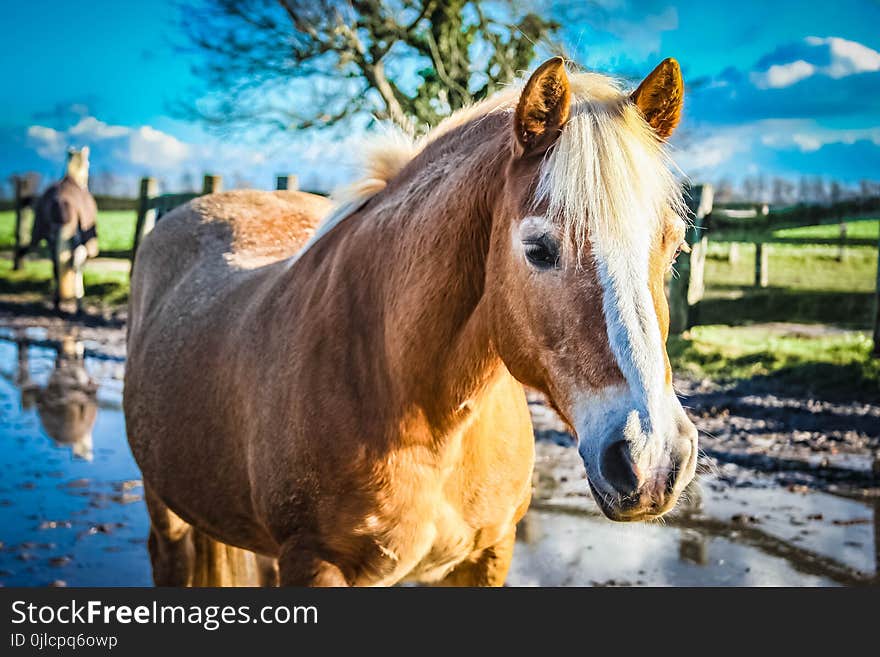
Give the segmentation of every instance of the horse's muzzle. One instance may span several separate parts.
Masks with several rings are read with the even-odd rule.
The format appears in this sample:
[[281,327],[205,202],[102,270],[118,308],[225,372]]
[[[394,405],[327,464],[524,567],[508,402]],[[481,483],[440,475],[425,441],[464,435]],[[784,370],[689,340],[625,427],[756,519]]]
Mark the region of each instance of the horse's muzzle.
[[589,477],[590,487],[597,504],[608,518],[618,521],[646,520],[662,516],[674,507],[681,493],[694,476],[697,458],[697,429],[687,420],[677,427],[677,435],[667,438],[663,449],[644,454],[638,462],[634,459],[629,442],[623,439],[609,444],[600,455],[598,466],[598,477]]

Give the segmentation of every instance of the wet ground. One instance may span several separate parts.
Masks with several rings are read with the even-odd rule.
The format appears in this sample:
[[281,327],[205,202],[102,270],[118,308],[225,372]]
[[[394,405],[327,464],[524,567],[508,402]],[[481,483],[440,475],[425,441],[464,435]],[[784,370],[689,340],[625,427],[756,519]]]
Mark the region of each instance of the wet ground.
[[[753,410],[767,404],[767,398],[748,400],[733,392],[686,383],[697,402],[694,413],[699,423],[714,422],[717,415],[728,418],[704,443],[710,455],[702,461],[700,481],[688,489],[685,502],[663,521],[649,524],[617,524],[604,519],[590,498],[579,459],[564,428],[536,398],[532,405],[539,437],[534,502],[520,529],[509,585],[877,585],[880,554],[880,503],[871,468],[880,422],[877,407],[816,407],[812,416],[807,405],[783,411],[791,401],[779,396],[771,405],[771,433],[779,437],[763,449],[740,436],[751,433],[747,422],[761,422]],[[0,330],[0,547],[0,583],[7,585],[150,585],[146,540],[148,525],[139,474],[126,444],[121,403],[124,344],[123,328],[115,321],[75,327],[51,319],[27,321],[6,317]],[[804,449],[811,442],[838,444],[835,450]],[[839,428],[825,426],[815,413],[827,415]],[[847,439],[828,439],[836,432],[856,432]],[[717,409],[701,418],[701,408]],[[796,420],[786,425],[789,410]]]

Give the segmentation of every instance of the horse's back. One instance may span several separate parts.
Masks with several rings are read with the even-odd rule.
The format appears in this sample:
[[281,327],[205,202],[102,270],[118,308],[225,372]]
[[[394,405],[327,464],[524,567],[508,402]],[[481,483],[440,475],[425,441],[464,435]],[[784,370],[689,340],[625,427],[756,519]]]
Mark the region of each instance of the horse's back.
[[48,187],[36,200],[34,204],[35,218],[32,233],[31,244],[35,245],[42,239],[52,240],[53,230],[61,226],[76,222],[83,231],[95,227],[97,214],[97,206],[93,196],[87,190],[80,187],[68,175]]
[[330,207],[330,203],[326,198],[302,192],[286,191],[271,192],[240,190],[199,197],[165,215],[139,247],[132,277],[130,313],[130,321],[135,328],[145,317],[174,295],[176,303],[186,302],[179,295],[190,294],[189,304],[200,305],[209,303],[219,294],[229,294],[237,281],[248,277],[249,272],[292,256],[307,242]]

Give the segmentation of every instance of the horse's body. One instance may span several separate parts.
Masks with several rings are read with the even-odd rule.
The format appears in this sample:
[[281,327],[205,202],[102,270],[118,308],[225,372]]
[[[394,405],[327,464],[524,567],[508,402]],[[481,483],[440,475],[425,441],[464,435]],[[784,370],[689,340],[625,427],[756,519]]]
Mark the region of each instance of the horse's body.
[[[603,416],[619,422],[615,404],[628,412],[629,389],[591,415],[594,404],[564,388],[548,356],[561,353],[578,367],[569,377],[596,390],[624,390],[630,366],[614,363],[615,337],[604,326],[601,278],[594,267],[542,275],[521,256],[503,257],[538,220],[530,215],[535,173],[541,165],[528,107],[509,112],[514,95],[455,118],[383,175],[346,210],[336,213],[315,240],[312,233],[328,209],[324,200],[302,193],[235,192],[204,197],[168,214],[142,244],[133,274],[125,390],[128,437],[144,478],[152,524],[150,547],[157,584],[234,583],[229,568],[253,578],[257,569],[235,546],[277,561],[281,584],[386,585],[404,580],[469,584],[503,584],[512,555],[515,527],[529,504],[534,453],[533,433],[521,381],[542,390],[573,428],[590,427],[599,448],[605,445]],[[594,486],[614,485],[620,496],[602,504],[607,513],[632,518],[664,512],[693,473],[692,454],[667,456],[665,432],[658,447],[632,453],[634,494],[625,496],[627,456],[612,443],[613,465],[606,453]],[[561,297],[579,313],[576,326],[558,314],[539,337],[516,335],[519,330],[536,332],[536,309],[514,308],[517,295],[537,279],[556,286],[563,276],[578,276],[576,287]],[[671,251],[665,229],[648,237],[663,272]],[[655,352],[651,371],[662,377],[664,352]],[[628,426],[608,429],[615,436],[643,436]],[[512,127],[522,150],[510,164]],[[583,343],[564,333],[574,327]],[[541,67],[558,76],[562,67]]]
[[[232,192],[205,198],[165,217],[140,250],[134,276],[129,351],[126,404],[132,446],[151,492],[181,517],[220,541],[276,558],[282,556],[287,536],[297,537],[288,550],[319,544],[337,555],[336,564],[350,583],[383,583],[418,574],[436,579],[461,561],[496,546],[512,551],[514,525],[528,506],[533,447],[531,427],[522,387],[500,369],[472,403],[480,407],[480,415],[436,427],[431,397],[441,392],[419,372],[394,373],[374,345],[393,337],[395,322],[385,318],[399,288],[365,290],[361,282],[371,268],[371,241],[345,249],[345,234],[355,226],[345,223],[291,267],[285,258],[304,244],[325,212],[324,200],[299,193]],[[425,349],[428,336],[400,336],[414,341],[410,348]],[[284,327],[266,335],[264,326]],[[423,352],[424,366],[435,366]],[[155,437],[178,436],[167,443]],[[468,483],[482,482],[476,491]]]
[[84,293],[82,270],[86,257],[96,257],[98,250],[96,225],[97,215],[97,204],[88,190],[89,149],[85,148],[78,151],[69,151],[65,177],[49,186],[34,205],[35,215],[30,243],[26,250],[36,247],[41,240],[46,240],[53,261],[54,283],[53,299],[57,310],[61,301],[75,299],[79,308]]

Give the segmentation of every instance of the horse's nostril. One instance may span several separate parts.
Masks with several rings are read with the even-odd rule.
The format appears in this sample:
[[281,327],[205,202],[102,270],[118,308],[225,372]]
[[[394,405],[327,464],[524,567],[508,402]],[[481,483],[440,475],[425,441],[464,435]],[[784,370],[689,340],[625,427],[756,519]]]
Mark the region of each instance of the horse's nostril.
[[606,449],[601,460],[601,471],[604,478],[617,492],[625,496],[636,492],[639,485],[638,478],[635,472],[628,444],[624,441],[617,441]]

